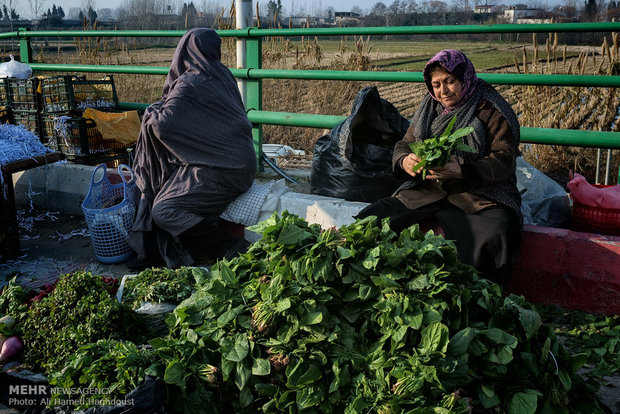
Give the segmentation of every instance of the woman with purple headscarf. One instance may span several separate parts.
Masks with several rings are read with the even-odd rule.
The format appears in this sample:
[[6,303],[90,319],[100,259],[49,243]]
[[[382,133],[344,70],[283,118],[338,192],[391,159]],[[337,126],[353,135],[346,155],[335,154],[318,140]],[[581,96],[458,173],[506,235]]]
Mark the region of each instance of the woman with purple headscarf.
[[138,254],[135,266],[139,268],[164,262],[170,268],[193,264],[199,256],[230,257],[247,246],[243,239],[232,239],[220,225],[218,217],[236,197],[248,190],[252,183],[257,169],[257,161],[251,135],[251,127],[233,75],[221,62],[221,39],[213,29],[197,28],[187,32],[179,41],[163,89],[161,100],[149,106],[144,113],[133,166],[137,185],[142,194],[129,241],[131,246]]
[[[427,223],[431,221],[440,226],[447,239],[454,240],[459,259],[464,263],[472,265],[486,277],[503,283],[508,279],[519,248],[522,227],[521,198],[516,185],[516,158],[519,154],[519,123],[511,107],[491,85],[477,77],[473,64],[460,50],[443,50],[428,61],[423,71],[424,79],[429,92],[415,112],[411,125],[402,141],[397,142],[394,149],[393,166],[395,174],[407,179],[392,196],[379,200],[360,212],[358,218],[374,215],[380,218],[390,217],[390,225],[394,231],[399,232],[416,223]],[[457,118],[454,128],[473,127],[473,132],[463,138],[463,143],[475,148],[476,152],[455,151],[444,167],[431,169],[423,180],[421,172],[412,169],[421,159],[410,151],[409,143],[441,135],[455,114]]]

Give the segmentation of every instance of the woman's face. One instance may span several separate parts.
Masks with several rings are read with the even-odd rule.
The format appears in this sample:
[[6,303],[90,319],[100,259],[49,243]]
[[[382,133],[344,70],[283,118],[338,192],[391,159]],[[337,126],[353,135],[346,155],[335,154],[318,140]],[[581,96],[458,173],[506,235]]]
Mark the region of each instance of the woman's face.
[[437,100],[445,107],[452,107],[457,104],[460,98],[462,90],[462,85],[459,79],[441,67],[438,67],[431,72],[431,85],[433,89],[433,92]]

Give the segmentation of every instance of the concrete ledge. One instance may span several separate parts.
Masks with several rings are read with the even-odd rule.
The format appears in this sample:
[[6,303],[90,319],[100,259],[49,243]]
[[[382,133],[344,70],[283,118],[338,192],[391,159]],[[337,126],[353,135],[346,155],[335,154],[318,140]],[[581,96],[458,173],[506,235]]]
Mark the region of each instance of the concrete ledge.
[[280,212],[286,210],[290,213],[304,218],[309,223],[315,223],[320,224],[323,228],[336,227],[352,223],[356,220],[352,217],[369,204],[361,202],[351,202],[336,198],[307,194],[289,192],[282,195],[280,200],[281,204]]
[[533,226],[525,226],[519,259],[508,288],[514,293],[521,294],[531,302],[561,305],[565,308],[605,314],[620,314],[620,237],[600,235],[553,228]]
[[90,187],[92,173],[95,167],[68,163],[54,163],[18,173],[13,174],[16,204],[27,206],[31,203],[35,206],[51,211],[62,211],[74,215],[83,215],[81,204],[87,194]]

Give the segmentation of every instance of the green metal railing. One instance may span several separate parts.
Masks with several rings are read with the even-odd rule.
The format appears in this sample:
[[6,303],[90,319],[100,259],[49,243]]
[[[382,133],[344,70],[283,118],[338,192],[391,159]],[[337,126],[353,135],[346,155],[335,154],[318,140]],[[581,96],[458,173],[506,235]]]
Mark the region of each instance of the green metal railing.
[[[269,36],[349,36],[394,35],[456,34],[531,33],[588,32],[620,32],[620,22],[602,23],[511,24],[487,25],[423,26],[273,29],[248,28],[241,30],[221,30],[217,33],[222,37],[234,37],[246,40],[246,69],[230,69],[234,76],[246,81],[248,116],[253,125],[253,134],[257,156],[262,146],[262,125],[267,124],[323,128],[333,128],[346,117],[338,116],[262,111],[262,79],[290,79],[345,80],[379,82],[423,82],[422,72],[337,71],[262,69],[262,38]],[[132,30],[71,31],[34,31],[20,29],[16,32],[0,33],[0,38],[18,37],[20,44],[21,61],[28,64],[36,71],[63,71],[163,75],[168,73],[168,67],[103,65],[59,64],[36,63],[32,61],[31,38],[43,37],[181,37],[186,31]],[[526,143],[620,149],[620,132],[587,131],[521,127],[521,141]],[[557,75],[511,74],[492,74],[480,73],[480,77],[492,84],[603,87],[620,87],[620,76]],[[123,109],[143,109],[149,104],[122,102]]]

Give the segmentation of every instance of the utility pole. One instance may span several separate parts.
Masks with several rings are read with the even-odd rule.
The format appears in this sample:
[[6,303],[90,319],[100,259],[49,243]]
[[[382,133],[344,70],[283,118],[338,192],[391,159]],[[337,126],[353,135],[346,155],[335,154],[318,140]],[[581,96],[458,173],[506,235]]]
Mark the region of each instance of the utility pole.
[[[236,18],[236,29],[244,29],[252,26],[252,0],[235,0]],[[237,68],[241,69],[246,67],[246,42],[245,38],[238,38],[236,46],[237,60]],[[237,84],[245,107],[247,103],[247,98],[246,81],[243,79],[238,79]]]

